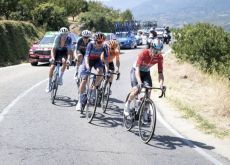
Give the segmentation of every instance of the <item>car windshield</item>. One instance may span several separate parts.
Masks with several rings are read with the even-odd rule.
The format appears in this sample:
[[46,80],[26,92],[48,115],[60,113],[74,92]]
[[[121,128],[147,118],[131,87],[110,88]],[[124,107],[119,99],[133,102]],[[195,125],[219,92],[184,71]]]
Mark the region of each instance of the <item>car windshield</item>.
[[55,35],[51,35],[53,36],[50,35],[48,36],[44,36],[40,42],[40,44],[53,44],[55,37]]
[[123,33],[118,33],[117,32],[116,37],[121,38],[125,38],[129,37],[129,34],[126,32],[121,32]]

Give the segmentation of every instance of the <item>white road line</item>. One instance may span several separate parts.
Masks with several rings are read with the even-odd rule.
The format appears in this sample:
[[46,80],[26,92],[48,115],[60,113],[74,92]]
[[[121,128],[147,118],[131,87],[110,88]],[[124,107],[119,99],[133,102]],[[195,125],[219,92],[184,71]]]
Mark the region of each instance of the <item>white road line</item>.
[[7,115],[9,111],[19,100],[25,96],[35,88],[42,84],[43,83],[49,79],[44,79],[46,80],[43,80],[33,86],[24,92],[17,96],[17,98],[15,99],[5,108],[3,110],[0,114],[0,122],[2,122],[5,116],[6,115]]
[[[197,146],[193,144],[193,143],[188,140],[178,132],[169,125],[163,118],[157,110],[157,120],[159,120],[161,124],[162,124],[171,132],[176,136],[179,137],[187,144],[197,152],[211,162],[216,165],[222,165],[222,163],[213,157]],[[163,54],[164,57],[168,55],[171,51],[171,47],[168,51]]]
[[174,129],[166,122],[158,111],[157,112],[157,120],[159,120],[161,124],[162,124],[171,132],[176,136],[179,137],[187,144],[193,149],[204,157],[211,162],[216,165],[222,165],[222,163],[213,157],[197,146],[193,144],[193,143],[188,140],[178,132]]

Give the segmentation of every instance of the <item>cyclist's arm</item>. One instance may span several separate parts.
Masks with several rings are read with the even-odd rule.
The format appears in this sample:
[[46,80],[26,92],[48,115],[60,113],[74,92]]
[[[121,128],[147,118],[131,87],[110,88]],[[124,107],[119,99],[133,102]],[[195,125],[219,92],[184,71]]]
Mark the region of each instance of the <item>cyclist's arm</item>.
[[117,49],[115,60],[116,58],[116,66],[118,70],[117,70],[119,73],[120,63],[119,53]]
[[82,38],[80,38],[77,43],[76,54],[77,55],[81,54],[82,55],[81,51],[80,51],[83,40],[82,42]]
[[163,68],[163,56],[160,56],[158,62],[158,78],[161,88],[163,85],[164,81]]
[[140,75],[140,68],[141,67],[137,66],[136,65],[135,74],[138,84],[141,84],[142,83]]
[[106,73],[108,73],[109,69],[108,58],[108,47],[104,46],[103,45],[104,49],[103,47],[104,54],[104,58],[105,68]]
[[91,43],[90,42],[87,46],[85,56],[84,55],[85,60],[85,64],[87,69],[90,69],[89,62],[89,57],[92,47],[93,49],[93,44]]

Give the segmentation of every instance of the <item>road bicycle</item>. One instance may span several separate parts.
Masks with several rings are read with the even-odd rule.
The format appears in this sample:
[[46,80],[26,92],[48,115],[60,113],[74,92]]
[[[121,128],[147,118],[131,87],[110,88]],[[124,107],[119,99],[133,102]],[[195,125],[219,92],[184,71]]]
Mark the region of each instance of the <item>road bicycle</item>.
[[102,83],[100,83],[100,85],[96,87],[95,86],[96,77],[98,76],[102,76],[105,80],[106,76],[104,74],[102,75],[96,74],[91,72],[89,76],[88,75],[88,79],[86,87],[86,92],[83,96],[82,111],[82,113],[85,108],[86,110],[86,117],[89,123],[91,123],[92,120],[95,115],[96,110],[100,105],[101,100],[102,96]]
[[[102,84],[102,90],[103,88],[102,93],[102,98],[101,100],[102,104],[101,108],[102,106],[103,113],[105,113],[107,108],[110,96],[111,92],[110,94],[111,84],[113,83],[109,82],[109,79],[103,79]],[[120,73],[112,72],[108,72],[111,74],[113,74],[117,76],[116,79],[117,80],[119,79],[120,75]]]
[[[150,95],[151,90],[154,89],[161,90],[161,94],[159,98],[165,97],[166,87],[160,88],[153,87],[143,86],[141,91],[130,104],[130,111],[128,116],[124,115],[124,118],[123,123],[125,127],[127,130],[131,130],[135,124],[135,122],[138,122],[139,131],[139,135],[141,139],[144,143],[148,143],[151,139],[154,133],[156,124],[156,108],[154,102],[151,100]],[[130,93],[129,93],[126,99],[126,103],[127,102],[129,97]],[[142,97],[140,96],[143,95]]]
[[62,62],[58,61],[56,61],[55,62],[54,61],[55,67],[51,81],[51,103],[54,104],[54,103],[56,96],[58,88],[59,75],[60,69]]

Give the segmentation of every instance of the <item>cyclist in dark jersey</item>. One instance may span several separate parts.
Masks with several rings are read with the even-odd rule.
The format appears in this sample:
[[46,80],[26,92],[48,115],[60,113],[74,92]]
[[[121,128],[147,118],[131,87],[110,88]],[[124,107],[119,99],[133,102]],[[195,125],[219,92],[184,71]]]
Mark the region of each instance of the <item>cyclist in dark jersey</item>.
[[51,55],[50,62],[51,64],[49,72],[49,80],[48,84],[46,88],[46,91],[47,93],[51,91],[51,81],[55,67],[54,62],[59,60],[62,62],[62,66],[60,76],[58,81],[59,85],[63,85],[63,78],[64,72],[66,68],[67,65],[68,51],[71,47],[72,40],[68,35],[69,30],[65,27],[63,27],[59,30],[60,34],[55,38],[54,42],[53,47],[51,51]]
[[88,43],[92,40],[90,39],[91,35],[91,32],[88,30],[83,30],[81,34],[82,34],[82,36],[78,41],[76,50],[74,54],[75,56],[76,62],[77,60],[76,72],[74,78],[75,79],[77,79],[79,66],[81,65],[83,59],[86,52],[86,48]]
[[153,39],[150,43],[150,49],[146,49],[142,50],[138,56],[138,57],[131,70],[131,80],[132,92],[131,92],[127,101],[125,104],[124,113],[124,115],[128,116],[130,111],[129,107],[131,102],[140,91],[143,85],[144,84],[151,87],[152,86],[152,82],[150,73],[150,69],[153,65],[157,64],[158,65],[158,69],[159,77],[158,77],[160,85],[160,88],[163,88],[164,77],[163,74],[163,57],[161,53],[161,51],[163,48],[163,42],[159,39]]

